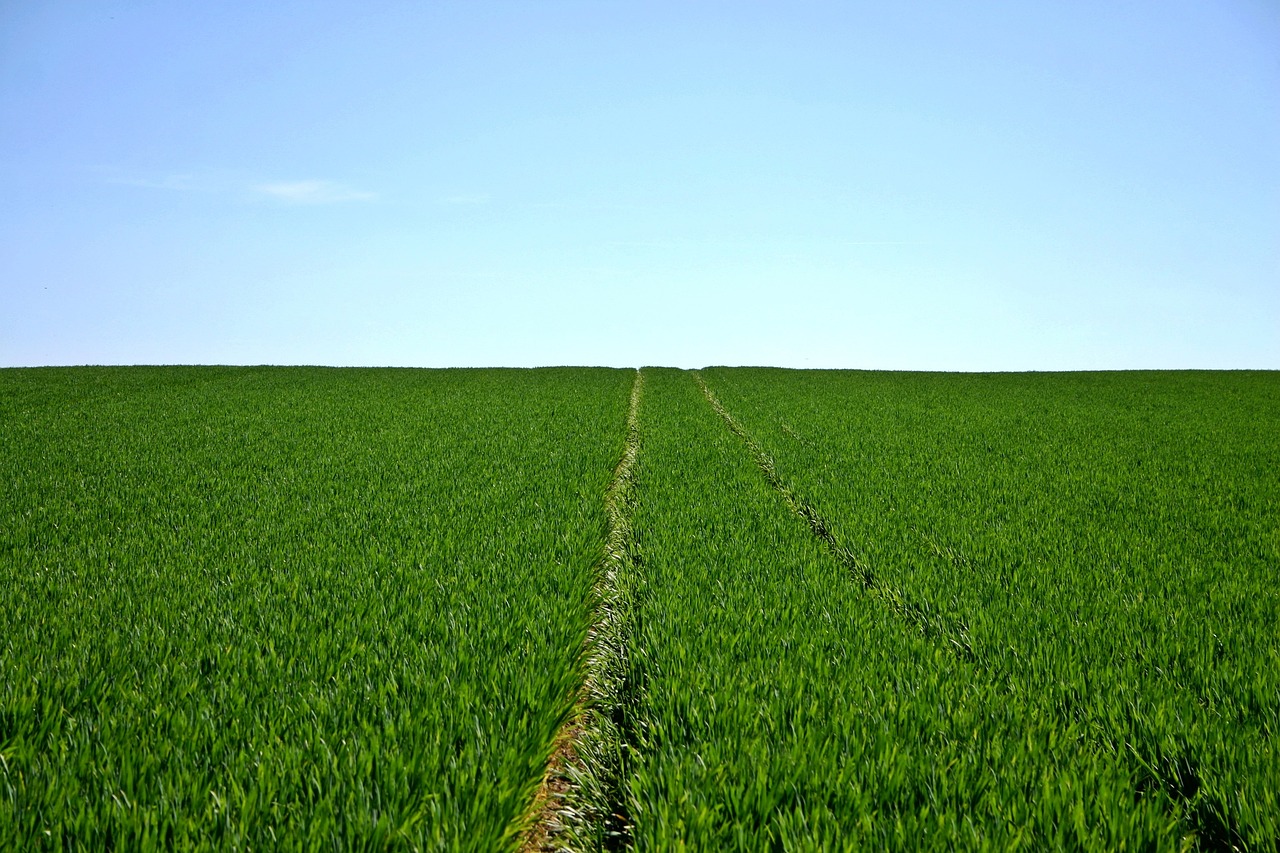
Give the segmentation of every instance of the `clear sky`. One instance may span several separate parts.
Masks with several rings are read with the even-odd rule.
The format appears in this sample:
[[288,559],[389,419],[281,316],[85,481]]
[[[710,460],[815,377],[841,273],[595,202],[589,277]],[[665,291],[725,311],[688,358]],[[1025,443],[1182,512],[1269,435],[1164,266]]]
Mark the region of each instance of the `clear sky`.
[[175,363],[382,365],[767,364],[784,366],[959,370],[1139,368],[1280,368],[1280,4],[1272,0],[964,0],[960,2],[558,2],[144,2],[0,1],[0,365]]

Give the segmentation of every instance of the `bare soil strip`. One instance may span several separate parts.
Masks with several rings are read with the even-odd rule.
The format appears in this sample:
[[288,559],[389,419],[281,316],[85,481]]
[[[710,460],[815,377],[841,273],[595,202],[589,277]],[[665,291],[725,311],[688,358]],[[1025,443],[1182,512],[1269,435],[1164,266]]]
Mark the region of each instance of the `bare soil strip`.
[[597,568],[594,617],[586,640],[583,682],[569,717],[556,736],[546,770],[527,813],[531,820],[521,839],[520,851],[563,851],[613,849],[626,845],[630,827],[622,808],[620,792],[623,743],[619,714],[627,669],[628,641],[633,614],[629,580],[631,529],[632,481],[640,443],[639,411],[644,375],[637,369],[631,393],[625,446],[604,498],[608,524],[604,555]]
[[935,636],[946,640],[948,648],[962,659],[973,660],[974,654],[966,627],[925,606],[909,600],[897,589],[883,582],[867,564],[837,540],[828,523],[813,506],[796,493],[778,473],[773,459],[719,401],[697,370],[693,375],[707,401],[726,423],[729,429],[746,444],[767,480],[779,493],[792,511],[806,521],[815,537],[821,540],[832,554],[868,592],[901,617],[914,624],[927,636]]

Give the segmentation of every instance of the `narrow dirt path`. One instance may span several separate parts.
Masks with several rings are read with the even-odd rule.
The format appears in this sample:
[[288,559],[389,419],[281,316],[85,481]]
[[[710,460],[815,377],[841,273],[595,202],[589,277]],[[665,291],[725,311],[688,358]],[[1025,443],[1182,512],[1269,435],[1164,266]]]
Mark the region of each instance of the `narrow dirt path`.
[[597,567],[594,616],[586,641],[583,682],[569,717],[555,737],[552,753],[528,813],[533,818],[520,842],[520,851],[594,850],[624,846],[630,829],[620,801],[622,734],[618,726],[620,701],[627,670],[628,640],[634,612],[630,578],[631,507],[633,474],[640,448],[639,412],[644,375],[637,369],[631,392],[624,449],[604,498],[608,527],[604,556]]

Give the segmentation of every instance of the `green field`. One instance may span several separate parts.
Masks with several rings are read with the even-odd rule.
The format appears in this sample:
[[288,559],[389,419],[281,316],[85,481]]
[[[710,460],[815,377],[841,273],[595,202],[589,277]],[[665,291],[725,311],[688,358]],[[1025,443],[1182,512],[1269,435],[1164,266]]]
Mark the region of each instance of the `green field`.
[[1280,373],[923,374],[731,368],[472,370],[169,367],[0,370],[0,849],[620,849],[1280,849]]

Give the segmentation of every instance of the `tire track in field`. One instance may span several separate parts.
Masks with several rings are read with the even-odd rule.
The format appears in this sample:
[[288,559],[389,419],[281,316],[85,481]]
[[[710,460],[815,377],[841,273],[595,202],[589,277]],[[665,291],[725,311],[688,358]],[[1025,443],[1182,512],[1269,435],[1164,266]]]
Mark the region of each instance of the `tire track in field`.
[[774,460],[721,403],[709,387],[699,371],[693,371],[692,375],[709,404],[725,422],[730,430],[745,443],[768,482],[783,498],[789,508],[806,522],[814,536],[823,542],[836,560],[847,569],[855,580],[861,583],[864,590],[906,621],[912,623],[927,637],[937,637],[946,641],[946,646],[958,657],[969,662],[976,658],[966,625],[926,605],[911,601],[898,589],[885,583],[872,568],[847,547],[841,544],[832,531],[831,526],[815,507],[796,492],[777,471]]
[[569,717],[556,735],[545,772],[524,819],[520,845],[521,852],[616,849],[629,841],[629,822],[622,803],[622,755],[625,751],[621,709],[628,665],[628,647],[634,615],[631,581],[633,478],[640,447],[639,411],[644,375],[637,369],[631,392],[624,448],[604,497],[608,528],[603,556],[597,565],[594,613],[583,651],[583,679]]

